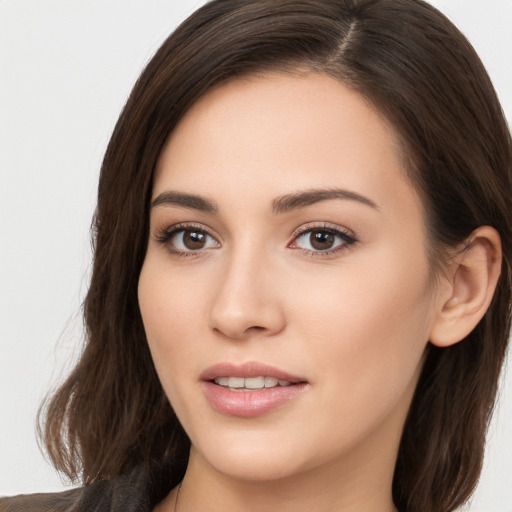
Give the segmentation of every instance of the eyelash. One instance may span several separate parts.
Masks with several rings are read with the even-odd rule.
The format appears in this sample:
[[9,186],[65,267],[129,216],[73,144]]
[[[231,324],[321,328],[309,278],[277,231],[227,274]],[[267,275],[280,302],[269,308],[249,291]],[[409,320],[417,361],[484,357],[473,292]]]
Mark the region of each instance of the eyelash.
[[340,251],[346,250],[350,246],[356,244],[358,240],[353,233],[338,226],[322,223],[324,224],[307,224],[302,226],[295,231],[292,236],[292,242],[287,246],[289,247],[296,242],[302,237],[315,231],[330,234],[340,238],[342,243],[334,248],[321,251],[297,248],[301,252],[306,255],[312,257],[322,258],[330,256]]
[[[333,254],[346,249],[350,246],[356,244],[358,241],[354,234],[347,230],[324,223],[322,224],[311,224],[303,225],[294,232],[292,236],[292,240],[287,246],[299,251],[307,256],[320,258],[327,257]],[[181,223],[159,230],[155,236],[157,243],[166,246],[167,250],[177,257],[201,257],[208,249],[183,251],[175,248],[169,242],[175,235],[181,232],[194,231],[205,234],[214,240],[219,243],[213,234],[203,225],[197,224]],[[341,243],[333,248],[325,250],[315,250],[305,249],[298,247],[292,247],[300,238],[315,231],[331,234],[341,239]]]
[[204,225],[185,223],[180,223],[162,229],[158,231],[155,237],[157,243],[166,246],[167,250],[175,256],[182,257],[200,257],[205,252],[200,250],[196,251],[184,251],[174,248],[169,242],[175,235],[181,232],[194,231],[199,233],[203,233],[215,240],[217,239],[215,238]]

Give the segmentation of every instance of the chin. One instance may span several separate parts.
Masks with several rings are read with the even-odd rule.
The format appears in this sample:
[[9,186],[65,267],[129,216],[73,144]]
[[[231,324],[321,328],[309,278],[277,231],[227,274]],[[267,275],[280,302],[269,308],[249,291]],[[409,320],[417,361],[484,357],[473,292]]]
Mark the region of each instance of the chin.
[[192,453],[196,456],[203,459],[216,471],[228,477],[235,479],[256,482],[262,482],[280,480],[304,471],[309,464],[300,454],[300,446],[290,446],[286,441],[257,439],[258,436],[250,436],[246,435],[246,439],[238,443],[235,438],[224,443],[217,438],[213,446],[204,446],[194,447]]

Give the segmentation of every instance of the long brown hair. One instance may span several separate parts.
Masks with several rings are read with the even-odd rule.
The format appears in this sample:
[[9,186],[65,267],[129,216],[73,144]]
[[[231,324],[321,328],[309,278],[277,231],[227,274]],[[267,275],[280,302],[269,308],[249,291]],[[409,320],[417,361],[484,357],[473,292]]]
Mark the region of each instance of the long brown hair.
[[483,320],[465,340],[447,349],[430,346],[401,440],[393,486],[394,503],[403,511],[437,512],[452,510],[467,501],[480,475],[485,436],[510,333],[512,233],[512,147],[510,135],[494,89],[476,53],[466,39],[443,15],[422,0],[214,0],[196,11],[162,45],[139,78],[116,125],[102,165],[93,231],[94,263],[90,287],[84,305],[87,340],[81,359],[68,379],[41,410],[41,434],[55,467],[73,479],[86,483],[119,475],[140,464],[151,465],[171,458],[179,463],[178,482],[186,465],[189,442],[163,392],[150,357],[137,300],[137,284],[146,249],[153,170],[168,135],[191,105],[212,87],[241,74],[273,70],[293,72],[297,68],[330,74],[364,96],[392,123],[401,139],[408,175],[424,201],[432,267],[441,268],[446,249],[461,244],[477,226],[492,225],[502,237],[503,264],[501,277],[492,303]]

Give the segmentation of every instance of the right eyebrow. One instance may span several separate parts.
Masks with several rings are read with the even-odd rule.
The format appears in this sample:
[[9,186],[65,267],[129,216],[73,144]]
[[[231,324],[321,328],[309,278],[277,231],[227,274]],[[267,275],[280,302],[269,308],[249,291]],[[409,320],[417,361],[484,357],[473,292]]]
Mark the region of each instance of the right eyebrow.
[[163,205],[174,205],[211,213],[218,213],[218,206],[212,201],[202,196],[189,194],[173,191],[165,191],[157,196],[151,203],[152,208]]

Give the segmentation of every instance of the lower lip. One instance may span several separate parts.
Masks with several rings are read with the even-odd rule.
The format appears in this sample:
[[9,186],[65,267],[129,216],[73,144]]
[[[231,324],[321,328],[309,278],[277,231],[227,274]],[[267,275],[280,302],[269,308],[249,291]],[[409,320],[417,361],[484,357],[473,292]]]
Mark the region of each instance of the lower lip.
[[300,383],[287,386],[278,386],[271,388],[266,388],[247,391],[232,391],[228,388],[221,386],[209,381],[203,383],[203,388],[207,399],[215,410],[226,415],[242,417],[254,417],[266,414],[300,395],[306,389],[307,383]]

